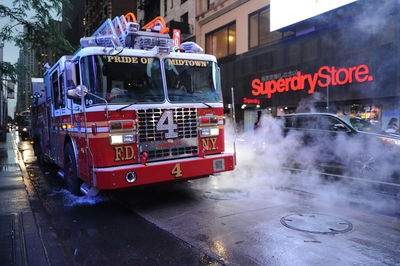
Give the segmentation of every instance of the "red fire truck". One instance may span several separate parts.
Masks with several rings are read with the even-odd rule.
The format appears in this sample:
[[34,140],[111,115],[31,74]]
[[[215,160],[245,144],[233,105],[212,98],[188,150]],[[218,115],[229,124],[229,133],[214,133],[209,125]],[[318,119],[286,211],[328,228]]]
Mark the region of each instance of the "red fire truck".
[[193,42],[182,43],[179,51],[172,51],[173,42],[163,19],[159,17],[140,29],[133,14],[109,19],[90,37],[81,39],[81,47],[74,55],[61,57],[58,62],[44,73],[44,90],[33,92],[33,129],[34,148],[39,161],[53,162],[61,168],[60,174],[65,180],[68,190],[75,194],[85,193],[93,196],[99,190],[110,190],[155,183],[203,177],[216,173],[233,170],[235,166],[234,154],[224,153],[224,115],[218,64],[214,56],[201,53],[202,49]]

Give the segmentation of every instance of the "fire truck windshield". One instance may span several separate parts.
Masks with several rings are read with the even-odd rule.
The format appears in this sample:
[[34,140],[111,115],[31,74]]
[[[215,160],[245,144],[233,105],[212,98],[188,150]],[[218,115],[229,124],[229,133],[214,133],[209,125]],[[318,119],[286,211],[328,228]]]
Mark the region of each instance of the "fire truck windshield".
[[[163,102],[165,98],[163,90],[160,62],[159,58],[126,56],[117,56],[96,55],[84,57],[81,61],[82,77],[82,82],[88,88],[90,92],[105,99],[112,104],[118,104]],[[86,100],[87,105],[102,103],[101,100],[94,97],[88,96]]]
[[164,61],[166,76],[166,81],[168,92],[168,99],[172,102],[221,102],[222,100],[219,84],[219,78],[217,70],[217,64],[213,62],[200,60],[178,59],[166,59]]

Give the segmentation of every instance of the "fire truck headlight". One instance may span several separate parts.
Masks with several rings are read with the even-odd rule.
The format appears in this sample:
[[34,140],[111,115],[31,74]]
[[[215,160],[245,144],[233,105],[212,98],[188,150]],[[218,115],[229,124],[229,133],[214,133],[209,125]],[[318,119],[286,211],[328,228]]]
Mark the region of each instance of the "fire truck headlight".
[[219,135],[219,131],[218,127],[210,127],[208,128],[201,128],[200,131],[200,137],[206,137],[217,136]]
[[136,181],[137,177],[136,173],[134,172],[128,172],[125,177],[126,177],[126,181],[129,183],[134,183]]
[[136,139],[136,135],[134,134],[123,134],[119,135],[110,135],[110,144],[113,145],[123,144],[130,143],[134,143]]
[[123,136],[123,142],[126,143],[131,143],[135,142],[135,139],[133,134],[127,134]]
[[110,141],[111,145],[122,144],[123,144],[123,135],[111,135],[110,137]]

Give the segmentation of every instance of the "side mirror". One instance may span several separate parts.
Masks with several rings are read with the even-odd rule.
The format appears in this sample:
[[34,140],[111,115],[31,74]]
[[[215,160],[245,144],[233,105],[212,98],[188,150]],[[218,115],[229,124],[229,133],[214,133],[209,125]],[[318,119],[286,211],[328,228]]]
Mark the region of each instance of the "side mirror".
[[334,130],[336,131],[349,132],[349,130],[345,125],[341,124],[335,124],[333,127]]
[[78,99],[87,95],[88,93],[88,88],[86,86],[82,85],[79,85],[73,89],[68,90],[67,93],[67,97],[70,99]]

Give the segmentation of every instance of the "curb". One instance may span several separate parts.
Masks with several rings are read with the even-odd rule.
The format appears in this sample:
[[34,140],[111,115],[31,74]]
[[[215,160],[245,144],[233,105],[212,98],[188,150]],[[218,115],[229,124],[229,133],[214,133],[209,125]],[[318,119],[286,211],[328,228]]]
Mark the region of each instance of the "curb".
[[[30,265],[32,264],[43,265],[44,262],[47,265],[51,265],[46,247],[45,246],[41,230],[38,224],[37,218],[32,206],[32,200],[36,198],[32,185],[29,181],[29,176],[21,153],[19,150],[14,138],[14,134],[11,133],[13,146],[17,153],[17,162],[20,168],[27,193],[29,204],[30,209],[30,213],[23,214],[22,219],[22,230],[23,234],[22,236],[24,240],[26,250],[24,251],[27,255],[25,265]],[[37,242],[39,239],[42,252],[34,248],[34,242],[38,243]],[[28,258],[32,257],[32,261]],[[29,256],[30,253],[33,256]]]

